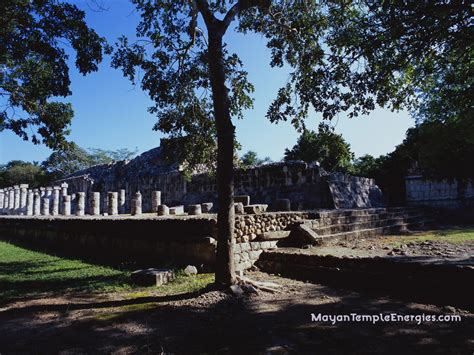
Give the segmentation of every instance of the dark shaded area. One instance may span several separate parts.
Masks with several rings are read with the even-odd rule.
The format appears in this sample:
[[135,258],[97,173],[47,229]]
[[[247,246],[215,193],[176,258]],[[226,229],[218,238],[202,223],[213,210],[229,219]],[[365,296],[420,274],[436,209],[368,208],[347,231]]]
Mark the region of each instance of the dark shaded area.
[[[427,311],[422,305],[405,304],[388,299],[371,297],[364,294],[350,293],[313,285],[307,287],[303,297],[287,295],[265,301],[251,298],[225,297],[207,308],[191,301],[195,294],[180,295],[175,297],[143,298],[117,302],[60,305],[49,308],[31,308],[0,313],[0,350],[7,353],[24,351],[29,352],[34,348],[49,353],[67,350],[73,353],[106,352],[116,351],[162,353],[229,353],[233,354],[274,352],[340,354],[422,354],[462,354],[473,351],[472,338],[474,327],[472,316],[465,316],[461,322],[416,324],[412,322],[404,323],[339,323],[335,324],[310,322],[312,314],[374,314],[395,312],[399,314],[445,314],[443,310],[434,307]],[[66,318],[75,310],[142,304],[146,302],[155,303],[151,308],[123,311],[111,318],[87,317],[73,320]],[[47,321],[27,323],[18,328],[20,321],[39,315],[43,311],[55,311],[57,316]],[[179,299],[191,302],[166,304],[166,302]],[[322,304],[317,300],[334,297],[338,298]]]

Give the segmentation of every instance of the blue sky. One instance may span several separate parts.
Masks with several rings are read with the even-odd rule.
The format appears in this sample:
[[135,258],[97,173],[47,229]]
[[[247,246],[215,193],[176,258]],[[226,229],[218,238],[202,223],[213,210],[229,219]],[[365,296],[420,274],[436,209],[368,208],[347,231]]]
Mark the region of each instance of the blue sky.
[[[73,104],[75,115],[71,128],[70,139],[85,148],[89,147],[113,150],[121,148],[137,149],[140,153],[157,146],[163,134],[151,130],[157,119],[149,114],[146,109],[152,104],[147,95],[122,76],[121,71],[110,68],[110,61],[107,56],[100,67],[98,72],[85,76],[80,75],[74,68],[71,69],[72,95],[66,99]],[[231,32],[225,35],[229,48],[240,56],[249,75],[249,79],[255,86],[254,98],[255,102],[254,109],[245,112],[245,118],[235,122],[238,141],[242,144],[242,151],[253,150],[263,157],[269,156],[272,160],[281,160],[285,148],[295,145],[298,134],[289,123],[271,124],[265,117],[266,110],[280,87],[287,79],[287,70],[269,68],[269,52],[265,47],[265,40],[257,35],[245,36]],[[414,121],[407,112],[393,112],[378,108],[368,116],[351,119],[342,114],[332,122],[337,132],[342,134],[350,144],[356,156],[371,154],[376,156],[390,152],[402,141],[408,128],[414,125]],[[74,2],[87,13],[86,19],[89,25],[112,43],[122,34],[133,37],[139,18],[132,6],[127,0],[102,0],[108,10],[102,12],[92,11],[85,0],[78,0]],[[48,148],[25,142],[10,132],[3,131],[0,135],[0,164],[15,159],[30,161],[43,161],[51,152]],[[320,119],[316,115],[309,118],[307,122],[308,128],[316,129]]]

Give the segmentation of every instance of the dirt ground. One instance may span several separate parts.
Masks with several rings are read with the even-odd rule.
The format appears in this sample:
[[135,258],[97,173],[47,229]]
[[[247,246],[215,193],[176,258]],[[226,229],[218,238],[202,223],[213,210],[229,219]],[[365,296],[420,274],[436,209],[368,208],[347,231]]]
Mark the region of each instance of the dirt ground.
[[[0,353],[60,353],[64,354],[93,353],[224,353],[245,354],[249,353],[386,354],[472,354],[474,350],[474,313],[448,306],[443,307],[416,303],[407,303],[386,297],[341,290],[316,284],[306,283],[259,272],[252,272],[246,275],[255,280],[266,280],[282,285],[279,293],[259,292],[238,297],[222,292],[209,290],[201,293],[159,297],[128,293],[90,297],[82,297],[72,294],[59,298],[48,294],[41,298],[11,303],[0,309]],[[354,313],[372,315],[396,313],[400,315],[428,314],[441,315],[461,315],[461,322],[379,322],[375,324],[367,322],[311,322],[312,314],[339,315]]]

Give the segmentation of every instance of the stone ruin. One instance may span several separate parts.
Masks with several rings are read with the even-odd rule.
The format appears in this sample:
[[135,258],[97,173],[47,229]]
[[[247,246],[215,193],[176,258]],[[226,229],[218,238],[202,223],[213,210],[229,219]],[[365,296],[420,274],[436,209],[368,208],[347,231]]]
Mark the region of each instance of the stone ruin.
[[[24,184],[0,189],[0,214],[27,215],[104,215],[154,213],[161,215],[178,215],[186,212],[193,214],[216,212],[218,208],[217,199],[217,186],[215,178],[205,173],[196,174],[187,180],[179,164],[169,164],[164,160],[161,146],[144,153],[133,159],[98,165],[75,173],[64,179],[55,182],[53,186],[30,189]],[[247,169],[235,169],[235,195],[248,195],[256,205],[249,206],[236,199],[236,213],[258,213],[268,209],[272,211],[305,210],[320,208],[363,208],[378,207],[383,205],[382,193],[373,179],[358,177],[336,173],[327,173],[315,163],[311,164],[299,161],[266,164]]]

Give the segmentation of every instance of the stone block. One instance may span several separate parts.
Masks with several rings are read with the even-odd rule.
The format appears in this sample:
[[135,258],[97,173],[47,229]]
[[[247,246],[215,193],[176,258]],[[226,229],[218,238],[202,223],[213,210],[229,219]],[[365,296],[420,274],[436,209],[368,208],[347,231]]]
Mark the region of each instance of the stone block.
[[187,205],[188,214],[191,215],[198,215],[202,214],[201,206],[202,205],[198,204]]
[[169,215],[170,212],[168,206],[164,205],[161,205],[157,206],[157,214],[160,216]]
[[250,196],[248,195],[236,195],[238,196],[234,196],[234,203],[241,203],[245,206],[249,205],[250,203]]
[[234,203],[234,206],[235,214],[243,214],[244,212],[244,205],[240,202],[236,202],[238,203]]
[[170,207],[169,210],[170,215],[175,215],[184,214],[184,206],[180,205],[182,206],[178,206]]
[[258,236],[258,239],[261,240],[265,241],[274,240],[278,240],[288,238],[291,232],[289,231],[284,230],[282,231],[271,231],[265,232]]
[[202,203],[201,206],[202,213],[209,213],[211,212],[213,207],[213,203],[211,202],[205,202],[207,203]]
[[160,269],[150,268],[148,269],[138,270],[131,273],[132,282],[138,285],[143,286],[159,286],[168,283],[174,279],[174,274],[172,270],[166,269]]
[[256,204],[252,205],[244,206],[244,212],[248,214],[258,214],[266,212],[268,205],[266,204]]

